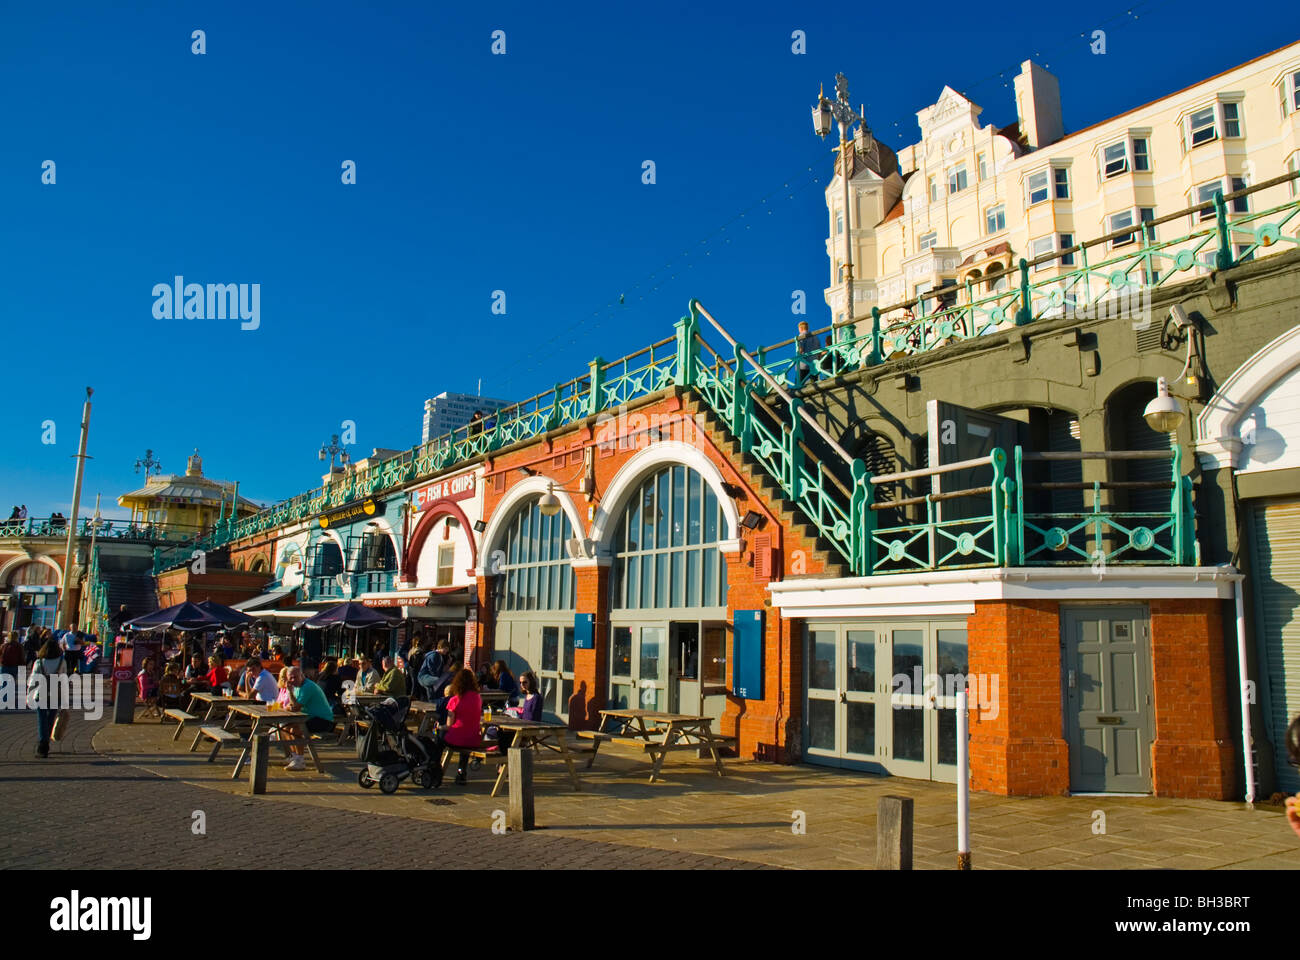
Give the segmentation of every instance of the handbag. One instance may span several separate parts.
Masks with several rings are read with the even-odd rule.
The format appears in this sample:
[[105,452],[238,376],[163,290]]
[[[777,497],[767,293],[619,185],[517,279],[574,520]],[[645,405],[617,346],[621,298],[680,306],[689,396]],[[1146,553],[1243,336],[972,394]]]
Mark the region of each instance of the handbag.
[[51,738],[55,741],[61,741],[66,734],[68,725],[70,721],[70,710],[66,709],[62,709],[57,712],[56,718],[51,731]]

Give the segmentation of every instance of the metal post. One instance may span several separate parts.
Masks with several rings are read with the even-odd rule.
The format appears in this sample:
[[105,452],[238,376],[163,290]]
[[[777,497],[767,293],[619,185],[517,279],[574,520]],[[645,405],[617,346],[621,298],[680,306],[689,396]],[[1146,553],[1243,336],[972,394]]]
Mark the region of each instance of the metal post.
[[56,608],[55,623],[63,628],[70,625],[64,620],[68,610],[67,599],[69,574],[74,558],[74,543],[78,518],[80,496],[84,470],[91,406],[90,398],[93,393],[92,387],[87,387],[82,419],[79,446],[74,485],[74,493],[71,516],[68,521],[64,563],[60,593]]
[[1240,704],[1242,724],[1242,736],[1246,793],[1245,802],[1253,807],[1256,799],[1256,786],[1254,764],[1252,752],[1252,739],[1250,709],[1250,701],[1247,684],[1247,634],[1245,620],[1242,583],[1242,579],[1239,574],[1234,583],[1235,616],[1240,692]]
[[854,318],[853,258],[852,254],[849,174],[847,152],[849,143],[846,120],[841,119],[838,124],[840,135],[840,161],[844,188],[843,193],[844,213],[845,254],[846,311],[845,318],[846,322],[851,324]]
[[971,859],[969,845],[969,764],[968,731],[969,722],[966,691],[964,689],[956,694],[957,786],[958,870],[971,870]]

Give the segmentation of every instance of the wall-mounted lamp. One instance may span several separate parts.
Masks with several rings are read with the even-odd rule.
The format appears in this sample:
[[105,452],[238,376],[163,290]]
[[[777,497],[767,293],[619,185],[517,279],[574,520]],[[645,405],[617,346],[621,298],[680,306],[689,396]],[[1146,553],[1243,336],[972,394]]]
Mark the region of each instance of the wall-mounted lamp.
[[473,526],[474,532],[481,533],[486,530],[486,524],[482,519],[474,521]]
[[763,516],[755,511],[748,511],[740,521],[740,526],[749,530],[754,530],[761,526],[764,521]]

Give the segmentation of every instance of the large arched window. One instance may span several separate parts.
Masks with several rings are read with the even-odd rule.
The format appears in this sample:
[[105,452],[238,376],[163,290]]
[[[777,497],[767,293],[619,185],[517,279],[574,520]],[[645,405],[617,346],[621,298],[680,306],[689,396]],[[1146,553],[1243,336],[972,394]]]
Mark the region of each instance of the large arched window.
[[501,549],[506,558],[496,570],[496,610],[501,611],[566,610],[574,608],[574,574],[565,546],[565,541],[574,537],[567,513],[562,511],[552,517],[541,514],[538,500],[534,499],[520,508],[508,522]]
[[720,607],[726,606],[727,577],[725,561],[717,546],[726,534],[725,518],[714,492],[696,471],[681,465],[662,469],[647,477],[624,505],[613,538],[612,608],[621,609]]

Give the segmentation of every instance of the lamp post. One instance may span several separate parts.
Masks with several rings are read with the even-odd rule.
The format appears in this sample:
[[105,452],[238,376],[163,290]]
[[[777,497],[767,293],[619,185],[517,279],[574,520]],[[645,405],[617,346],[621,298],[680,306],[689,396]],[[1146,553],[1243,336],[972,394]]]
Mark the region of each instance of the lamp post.
[[135,472],[138,474],[143,466],[146,478],[149,477],[151,470],[155,473],[160,473],[161,469],[161,463],[152,458],[153,451],[147,448],[145,458],[135,461]]
[[344,446],[339,445],[339,435],[332,435],[329,446],[322,445],[319,454],[320,461],[328,461],[330,473],[334,471],[334,460],[337,455],[341,467],[348,462],[349,456]]
[[79,451],[74,457],[78,460],[75,473],[74,492],[71,516],[68,521],[65,548],[65,559],[63,567],[59,597],[56,607],[55,624],[61,626],[67,626],[64,619],[68,609],[67,596],[69,572],[74,560],[74,544],[78,519],[80,498],[86,454],[93,388],[87,386],[80,432]]
[[848,81],[842,73],[836,73],[836,99],[832,101],[819,89],[818,102],[812,107],[815,131],[824,140],[830,131],[832,117],[838,122],[840,139],[839,149],[841,172],[843,179],[843,204],[845,251],[844,280],[846,287],[846,323],[852,324],[854,317],[853,263],[851,235],[851,217],[848,154],[851,126],[863,120],[851,107],[848,97]]

